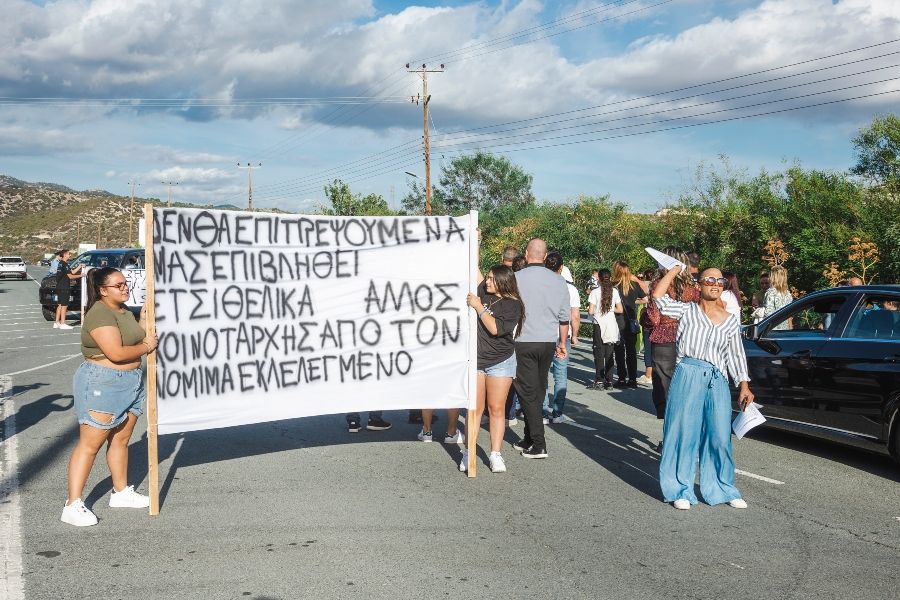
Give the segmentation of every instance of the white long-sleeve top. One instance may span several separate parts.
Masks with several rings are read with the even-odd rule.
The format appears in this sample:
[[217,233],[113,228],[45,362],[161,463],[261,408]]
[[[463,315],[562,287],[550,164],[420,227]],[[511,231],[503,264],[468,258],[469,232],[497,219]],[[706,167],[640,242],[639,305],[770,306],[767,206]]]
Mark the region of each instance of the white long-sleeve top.
[[679,302],[666,295],[655,300],[661,314],[679,321],[676,339],[677,361],[687,356],[714,364],[723,374],[729,374],[735,382],[749,381],[746,356],[742,343],[740,324],[737,318],[731,313],[720,325],[715,325],[703,311],[699,304],[691,302]]

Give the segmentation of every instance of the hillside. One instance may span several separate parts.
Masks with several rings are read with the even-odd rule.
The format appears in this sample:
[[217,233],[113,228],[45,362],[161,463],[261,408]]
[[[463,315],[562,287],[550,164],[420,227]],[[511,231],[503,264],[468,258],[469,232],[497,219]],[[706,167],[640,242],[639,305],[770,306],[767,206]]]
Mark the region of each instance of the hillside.
[[[57,184],[27,182],[5,175],[0,175],[0,255],[20,255],[29,263],[35,263],[46,254],[64,248],[77,249],[79,243],[93,243],[100,247],[127,247],[129,242],[129,217],[130,197],[114,195],[102,190],[78,191]],[[136,244],[138,223],[144,203],[159,201],[155,199],[135,198],[133,221],[132,244]],[[233,209],[238,207],[223,206],[216,208]],[[177,202],[176,206],[193,206]]]

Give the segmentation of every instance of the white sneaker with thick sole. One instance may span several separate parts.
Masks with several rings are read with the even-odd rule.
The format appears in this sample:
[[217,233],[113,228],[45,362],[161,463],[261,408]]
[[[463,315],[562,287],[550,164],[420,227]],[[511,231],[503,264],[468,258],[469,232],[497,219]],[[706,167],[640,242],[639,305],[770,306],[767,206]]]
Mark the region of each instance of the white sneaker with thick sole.
[[559,424],[564,423],[566,422],[566,418],[564,416],[560,415],[555,417],[551,418],[551,423],[554,424]]
[[652,385],[652,378],[648,378],[644,375],[643,375],[638,378],[637,379],[637,383],[640,385]]
[[98,521],[96,515],[84,505],[83,501],[79,498],[71,503],[64,506],[60,520],[65,523],[80,527],[97,525]]
[[737,498],[732,500],[728,502],[729,506],[738,509],[746,509],[748,506],[747,502],[741,498]]
[[692,507],[689,501],[685,499],[678,499],[673,502],[673,507],[679,510],[688,510]]
[[458,465],[460,472],[467,472],[468,466],[468,450],[463,450],[461,459]]
[[113,490],[110,496],[109,505],[112,508],[145,508],[150,506],[150,500],[148,496],[140,494],[135,491],[133,486],[130,485],[118,493]]
[[423,428],[417,436],[418,440],[425,442],[433,442],[433,433],[430,431],[426,433]]
[[492,452],[489,457],[489,461],[490,469],[492,473],[501,473],[506,472],[507,469],[503,458],[499,452]]
[[60,328],[59,327],[59,323],[58,322],[54,322],[53,324],[53,328],[56,329]]
[[73,327],[65,323],[56,324],[58,329],[69,330],[73,329]]
[[465,443],[465,437],[463,433],[458,429],[453,435],[447,434],[444,440],[444,444],[461,444]]

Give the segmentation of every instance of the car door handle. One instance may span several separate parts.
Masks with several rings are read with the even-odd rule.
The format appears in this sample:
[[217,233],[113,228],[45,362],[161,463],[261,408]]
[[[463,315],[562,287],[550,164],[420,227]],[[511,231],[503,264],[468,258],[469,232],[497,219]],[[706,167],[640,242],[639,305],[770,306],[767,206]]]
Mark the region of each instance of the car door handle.
[[896,363],[900,362],[900,354],[894,354],[894,355],[886,357],[885,361],[889,363]]

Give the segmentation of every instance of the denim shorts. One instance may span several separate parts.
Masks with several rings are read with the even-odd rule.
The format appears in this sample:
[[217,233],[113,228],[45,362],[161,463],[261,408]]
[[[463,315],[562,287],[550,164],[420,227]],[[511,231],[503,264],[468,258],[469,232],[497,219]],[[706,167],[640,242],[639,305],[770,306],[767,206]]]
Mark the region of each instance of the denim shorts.
[[[86,360],[76,371],[73,382],[74,405],[78,423],[101,429],[113,429],[126,420],[129,412],[137,416],[143,414],[142,403],[145,399],[145,390],[143,372],[140,367],[129,370],[119,370],[103,366]],[[111,421],[107,423],[98,421],[91,417],[89,410],[111,416]]]
[[499,378],[504,377],[513,378],[515,377],[517,365],[515,353],[513,353],[510,357],[503,361],[478,372],[483,373],[488,377],[495,377]]

